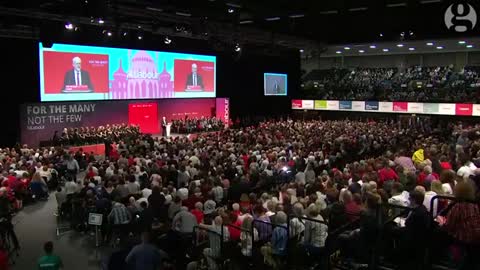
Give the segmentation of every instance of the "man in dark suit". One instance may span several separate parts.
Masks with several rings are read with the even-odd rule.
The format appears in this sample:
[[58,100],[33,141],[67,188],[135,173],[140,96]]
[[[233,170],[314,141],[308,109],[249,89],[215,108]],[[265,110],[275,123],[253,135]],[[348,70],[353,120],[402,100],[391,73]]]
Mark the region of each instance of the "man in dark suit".
[[279,84],[277,80],[276,79],[273,87],[273,93],[278,94],[280,94],[282,90],[281,89]]
[[162,116],[162,136],[167,136],[167,131],[166,133],[167,127],[167,123],[165,115],[163,118]]
[[409,194],[410,205],[412,208],[405,222],[405,227],[400,228],[399,232],[400,238],[399,244],[400,256],[400,269],[408,269],[421,270],[426,269],[426,262],[425,260],[426,250],[431,239],[433,221],[430,214],[427,209],[423,204],[425,196],[422,191],[416,189]]
[[185,89],[188,89],[189,85],[190,87],[195,86],[200,87],[200,90],[203,90],[204,88],[203,80],[201,75],[197,73],[197,66],[194,62],[194,64],[192,64],[192,73],[189,74],[187,78],[186,87]]
[[65,91],[67,86],[76,86],[87,85],[88,87],[89,92],[93,92],[94,88],[89,75],[88,71],[82,70],[81,67],[81,61],[80,57],[77,56],[72,59],[72,63],[73,69],[70,70],[65,73],[64,82],[63,89],[62,87],[62,92],[75,92],[73,91]]

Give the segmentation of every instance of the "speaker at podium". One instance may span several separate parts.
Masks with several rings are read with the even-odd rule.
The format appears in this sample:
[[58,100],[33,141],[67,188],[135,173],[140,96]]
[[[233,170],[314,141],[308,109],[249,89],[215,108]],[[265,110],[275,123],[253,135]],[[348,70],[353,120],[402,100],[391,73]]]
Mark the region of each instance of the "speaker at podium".
[[171,132],[171,128],[172,124],[171,122],[167,122],[165,115],[163,118],[162,116],[162,136],[166,137],[170,137]]

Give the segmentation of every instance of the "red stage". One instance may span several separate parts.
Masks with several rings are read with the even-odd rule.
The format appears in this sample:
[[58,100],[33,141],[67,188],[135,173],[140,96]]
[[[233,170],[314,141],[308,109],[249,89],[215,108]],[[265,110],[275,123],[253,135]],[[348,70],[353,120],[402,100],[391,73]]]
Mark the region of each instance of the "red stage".
[[96,155],[105,155],[105,145],[103,144],[94,144],[92,145],[74,146],[69,148],[68,151],[71,152],[78,152],[81,147],[85,153],[89,153],[93,152],[95,156]]

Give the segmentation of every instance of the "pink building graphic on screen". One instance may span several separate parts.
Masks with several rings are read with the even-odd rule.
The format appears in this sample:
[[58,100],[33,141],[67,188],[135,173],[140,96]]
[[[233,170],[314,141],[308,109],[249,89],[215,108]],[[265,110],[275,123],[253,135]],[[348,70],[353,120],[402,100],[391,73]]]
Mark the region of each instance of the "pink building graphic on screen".
[[166,62],[163,62],[163,70],[160,74],[157,68],[159,65],[158,53],[155,54],[155,60],[151,55],[144,51],[138,51],[132,58],[130,49],[128,53],[129,63],[129,69],[126,73],[123,69],[121,58],[120,61],[118,70],[114,73],[110,88],[110,94],[112,99],[139,99],[162,98],[174,98],[174,92],[173,81],[171,80],[171,76],[167,71],[166,66]]

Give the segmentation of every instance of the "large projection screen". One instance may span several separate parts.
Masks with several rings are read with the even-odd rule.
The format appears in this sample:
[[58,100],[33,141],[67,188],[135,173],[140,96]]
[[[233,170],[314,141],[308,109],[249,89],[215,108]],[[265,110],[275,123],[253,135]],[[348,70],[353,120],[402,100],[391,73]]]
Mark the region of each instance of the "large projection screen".
[[216,96],[216,56],[211,56],[181,53],[89,46],[53,43],[52,47],[46,49],[40,41],[39,45],[40,71],[40,91],[41,101],[69,101],[137,99],[178,98],[199,98]]

